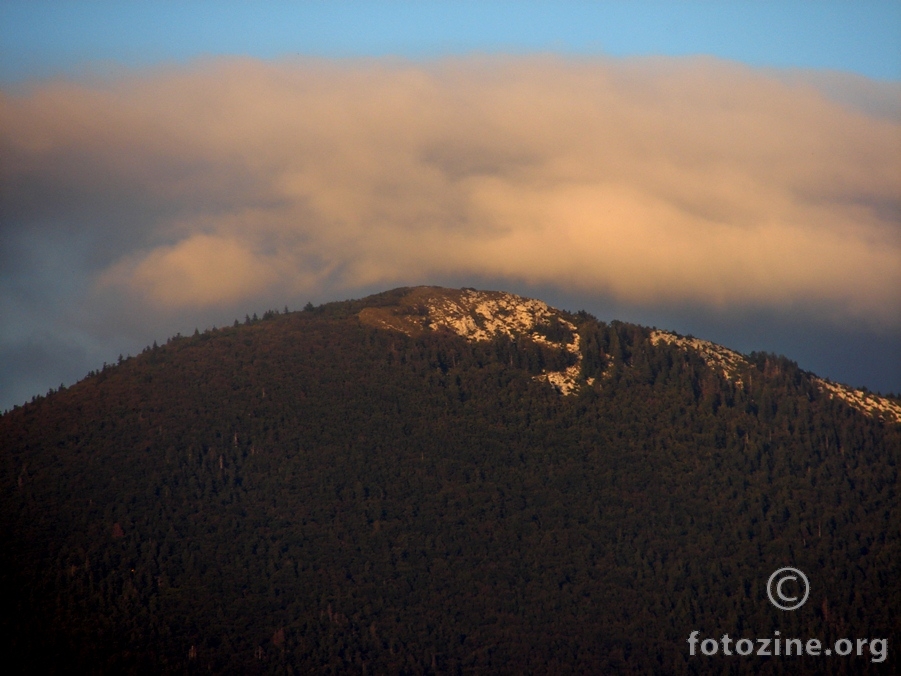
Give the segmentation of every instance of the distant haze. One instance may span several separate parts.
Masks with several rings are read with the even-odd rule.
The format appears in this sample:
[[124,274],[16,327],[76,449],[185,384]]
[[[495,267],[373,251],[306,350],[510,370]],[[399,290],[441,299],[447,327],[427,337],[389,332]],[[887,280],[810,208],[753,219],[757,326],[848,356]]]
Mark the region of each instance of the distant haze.
[[[853,325],[858,348],[871,343],[877,351],[854,384],[901,391],[901,370],[894,349],[901,328],[901,86],[836,74],[759,70],[711,58],[621,60],[534,56],[450,58],[426,62],[380,59],[338,61],[215,59],[180,67],[121,70],[107,76],[21,85],[0,94],[2,217],[0,310],[5,318],[0,343],[4,365],[1,406],[17,403],[31,383],[49,379],[47,354],[72,354],[48,386],[73,377],[106,350],[137,349],[154,338],[285,304],[347,297],[400,285],[489,279],[512,290],[540,289],[662,321],[688,307],[710,327],[718,316],[735,329],[737,318],[768,317],[788,335],[793,321],[844,336]],[[778,346],[805,368],[803,338],[792,355],[791,339]]]

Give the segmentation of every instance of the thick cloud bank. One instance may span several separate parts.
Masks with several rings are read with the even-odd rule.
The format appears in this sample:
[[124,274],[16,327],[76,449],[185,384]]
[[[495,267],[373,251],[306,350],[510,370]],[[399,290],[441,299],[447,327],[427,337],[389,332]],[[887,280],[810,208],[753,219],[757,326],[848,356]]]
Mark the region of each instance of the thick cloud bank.
[[817,304],[838,316],[897,322],[901,284],[901,123],[831,102],[816,90],[715,60],[571,61],[550,58],[466,59],[414,65],[408,62],[211,62],[181,70],[121,74],[104,81],[44,84],[2,99],[4,228],[31,228],[38,222],[113,233],[99,238],[95,289],[118,289],[159,308],[198,307],[250,298],[271,287],[297,292],[414,282],[436,274],[484,275],[605,293],[627,302],[689,301],[718,306]]

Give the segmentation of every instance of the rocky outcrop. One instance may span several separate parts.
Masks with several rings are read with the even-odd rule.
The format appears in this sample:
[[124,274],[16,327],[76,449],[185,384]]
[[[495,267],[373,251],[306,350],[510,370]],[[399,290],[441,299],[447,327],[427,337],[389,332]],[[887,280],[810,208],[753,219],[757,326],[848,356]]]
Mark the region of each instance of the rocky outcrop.
[[[566,319],[561,311],[551,308],[544,302],[504,292],[447,289],[436,287],[419,287],[411,290],[395,307],[369,307],[360,312],[359,317],[365,324],[401,331],[409,335],[416,335],[429,330],[449,330],[471,341],[487,341],[501,335],[515,339],[523,336],[552,348],[564,350],[575,356],[576,363],[561,371],[547,371],[536,377],[547,381],[565,396],[578,390],[581,367],[580,339],[575,325]],[[572,338],[567,342],[550,340],[546,335],[546,330],[554,322],[559,323]]]

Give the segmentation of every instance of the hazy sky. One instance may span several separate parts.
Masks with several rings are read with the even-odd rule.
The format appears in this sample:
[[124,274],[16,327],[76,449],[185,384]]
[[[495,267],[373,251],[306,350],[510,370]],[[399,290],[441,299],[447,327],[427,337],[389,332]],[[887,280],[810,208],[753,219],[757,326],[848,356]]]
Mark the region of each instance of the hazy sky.
[[437,284],[502,289],[539,297],[559,307],[691,333],[743,351],[764,350],[786,354],[807,369],[849,384],[901,391],[901,3],[641,3],[187,3],[5,2],[0,14],[0,410],[177,332],[188,333],[273,308],[354,297],[400,285]]

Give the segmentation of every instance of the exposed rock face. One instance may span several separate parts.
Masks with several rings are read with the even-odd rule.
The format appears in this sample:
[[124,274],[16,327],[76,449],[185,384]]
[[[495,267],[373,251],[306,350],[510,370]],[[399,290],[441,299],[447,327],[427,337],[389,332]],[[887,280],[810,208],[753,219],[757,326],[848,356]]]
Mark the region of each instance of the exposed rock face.
[[[565,314],[541,301],[504,292],[434,287],[413,287],[395,306],[366,308],[358,314],[364,324],[400,331],[414,337],[425,331],[449,330],[471,341],[487,341],[501,335],[514,339],[524,337],[553,349],[564,350],[575,357],[575,363],[564,370],[545,372],[535,378],[547,381],[565,396],[575,393],[582,384],[592,386],[594,379],[583,380],[581,376],[581,345],[577,327],[567,319]],[[666,343],[698,353],[710,368],[738,386],[744,387],[742,377],[752,365],[745,355],[712,342],[655,329],[649,337],[652,344]],[[837,397],[868,415],[901,424],[901,405],[889,399],[810,375],[814,384],[830,397]],[[554,322],[566,330],[567,340],[557,341],[547,338],[547,329]]]
[[892,422],[901,423],[901,407],[896,402],[874,394],[851,388],[845,385],[833,383],[818,377],[812,378],[819,388],[831,397],[838,397],[858,409],[871,416],[880,418]]
[[[673,333],[658,330],[651,333],[651,340],[654,345],[665,342],[696,351],[713,370],[721,372],[724,377],[742,387],[741,372],[751,364],[744,355],[714,343],[700,339],[683,337]],[[830,396],[839,398],[868,415],[881,418],[890,422],[901,423],[901,406],[892,400],[846,386],[833,383],[815,376],[811,376],[815,385]]]
[[656,345],[661,342],[665,342],[698,352],[706,362],[713,370],[721,372],[726,379],[733,381],[738,385],[742,384],[740,372],[750,364],[745,357],[739,353],[714,343],[700,339],[683,337],[673,333],[658,330],[651,333],[651,342]]
[[[581,368],[580,339],[575,325],[568,321],[559,310],[548,307],[546,303],[504,292],[447,289],[436,287],[417,287],[403,298],[397,307],[366,308],[358,315],[365,324],[401,331],[409,335],[416,335],[427,330],[449,330],[471,341],[488,341],[499,335],[515,338],[523,336],[553,348],[565,350],[576,357],[576,363],[562,371],[548,371],[537,377],[546,380],[566,396],[576,391]],[[555,341],[548,338],[542,330],[550,326],[553,321],[562,325],[573,338],[568,342]]]

